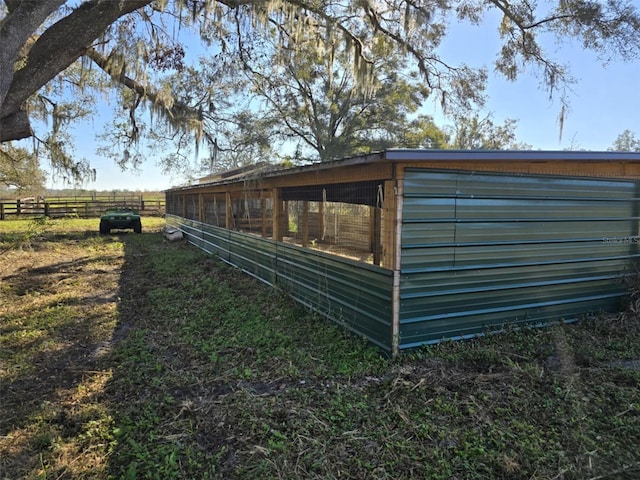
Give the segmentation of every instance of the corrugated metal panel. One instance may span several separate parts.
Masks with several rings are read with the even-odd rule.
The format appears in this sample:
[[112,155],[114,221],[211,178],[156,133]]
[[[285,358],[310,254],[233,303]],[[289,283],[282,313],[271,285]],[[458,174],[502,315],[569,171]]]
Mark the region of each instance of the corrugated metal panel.
[[212,226],[173,215],[167,215],[167,223],[181,229],[189,242],[237,267],[271,285],[276,285],[298,302],[358,334],[365,337],[388,353],[391,353],[391,298],[392,272],[378,267],[360,263],[246,234]]
[[440,172],[423,169],[407,169],[405,173],[401,262],[400,348],[407,348],[448,338],[462,338],[501,328],[504,324],[539,324],[563,318],[568,319],[591,311],[615,309],[626,292],[621,277],[638,251],[638,211],[637,184],[630,182],[539,176],[515,176],[466,172]]
[[277,262],[278,278],[278,286],[298,301],[358,334],[364,336],[387,352],[391,351],[391,290],[392,280],[391,271],[314,252],[290,245],[278,244]]

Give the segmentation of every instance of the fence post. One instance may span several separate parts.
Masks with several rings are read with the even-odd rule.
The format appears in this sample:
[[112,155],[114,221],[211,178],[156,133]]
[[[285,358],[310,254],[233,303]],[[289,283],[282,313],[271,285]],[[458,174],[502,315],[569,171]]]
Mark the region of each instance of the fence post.
[[274,241],[283,241],[283,220],[284,215],[283,208],[283,203],[281,197],[281,190],[278,188],[272,188],[272,201],[273,205],[272,222],[272,228],[273,230],[272,237]]
[[0,220],[5,220],[4,205],[4,203],[0,203]]
[[44,205],[44,213],[45,217],[50,217],[50,204],[47,202],[45,202]]
[[308,248],[309,244],[309,201],[303,201],[303,208],[301,222],[298,219],[298,222],[302,225],[298,225],[298,229],[302,228],[302,245],[304,248]]
[[21,212],[21,200],[18,199],[16,203],[16,212],[17,216],[20,216]]

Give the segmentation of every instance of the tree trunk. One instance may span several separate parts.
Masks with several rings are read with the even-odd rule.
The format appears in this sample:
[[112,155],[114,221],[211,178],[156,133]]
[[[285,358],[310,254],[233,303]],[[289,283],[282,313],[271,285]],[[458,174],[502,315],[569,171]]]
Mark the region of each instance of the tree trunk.
[[0,23],[0,61],[0,105],[2,105],[10,87],[13,77],[15,63],[28,40],[44,22],[48,16],[63,4],[65,0],[48,0],[37,2],[5,2],[8,12],[7,16]]
[[0,143],[12,140],[16,140],[29,137],[33,134],[28,116],[25,110],[21,110],[8,116],[0,119]]
[[[117,19],[149,4],[152,0],[130,0],[124,1],[102,0],[92,0],[82,4],[66,16],[44,31],[27,54],[25,65],[14,73],[13,67],[17,59],[17,54],[8,59],[2,59],[4,64],[0,65],[0,86],[7,89],[5,95],[0,97],[0,141],[7,141],[32,135],[28,120],[25,127],[23,115],[24,105],[27,99],[80,57],[93,42]],[[0,26],[0,39],[4,35],[15,35],[25,32],[7,32],[6,27],[12,20],[11,12]],[[11,78],[8,88],[4,84]],[[28,4],[33,2],[22,2]]]

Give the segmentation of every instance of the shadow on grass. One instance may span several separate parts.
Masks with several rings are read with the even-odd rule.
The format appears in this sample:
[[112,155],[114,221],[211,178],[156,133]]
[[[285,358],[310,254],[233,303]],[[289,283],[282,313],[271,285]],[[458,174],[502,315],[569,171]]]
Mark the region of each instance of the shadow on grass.
[[112,433],[112,404],[103,391],[115,368],[109,356],[112,335],[117,325],[117,298],[123,259],[123,247],[129,234],[100,237],[96,231],[73,231],[73,224],[68,232],[41,232],[9,250],[4,255],[5,264],[0,271],[0,436],[0,478],[24,479],[37,478],[107,478],[107,461]]

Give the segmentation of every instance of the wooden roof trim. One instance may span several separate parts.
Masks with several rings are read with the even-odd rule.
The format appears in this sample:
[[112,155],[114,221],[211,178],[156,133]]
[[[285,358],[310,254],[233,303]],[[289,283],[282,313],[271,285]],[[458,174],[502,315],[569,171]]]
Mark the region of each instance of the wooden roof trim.
[[320,183],[333,183],[389,179],[393,178],[393,165],[398,164],[431,168],[438,168],[519,173],[562,174],[576,176],[584,176],[640,178],[640,152],[548,151],[492,150],[424,150],[392,149],[386,151],[328,162],[318,163],[285,169],[248,171],[246,175],[240,175],[208,183],[172,188],[167,192],[209,192],[242,190],[251,185],[257,190],[291,186],[316,185]]

